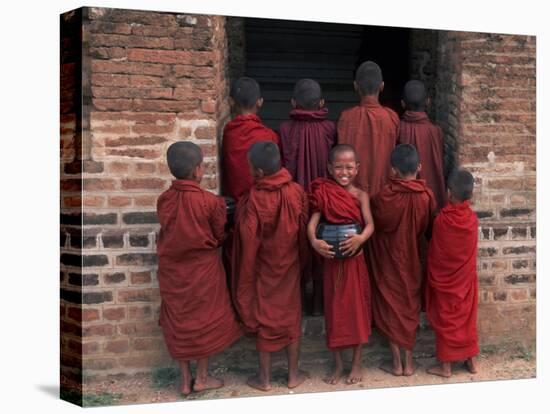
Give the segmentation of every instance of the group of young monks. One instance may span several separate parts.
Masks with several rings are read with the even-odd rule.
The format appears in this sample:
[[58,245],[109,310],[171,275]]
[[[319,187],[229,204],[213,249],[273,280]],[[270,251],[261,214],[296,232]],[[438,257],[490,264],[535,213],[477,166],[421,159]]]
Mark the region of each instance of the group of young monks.
[[[344,374],[342,351],[352,348],[353,357],[346,383],[353,384],[362,380],[361,347],[368,342],[373,326],[388,339],[393,359],[380,367],[394,375],[412,375],[415,369],[412,353],[422,308],[436,334],[436,353],[440,363],[428,369],[429,373],[450,378],[452,361],[464,361],[469,372],[476,373],[477,337],[477,217],[469,207],[474,181],[470,173],[461,169],[451,172],[445,184],[443,169],[443,138],[440,128],[429,120],[425,110],[429,102],[423,82],[410,80],[404,88],[402,119],[392,110],[381,105],[378,98],[384,86],[380,67],[370,60],[357,68],[354,85],[361,103],[342,112],[337,123],[328,120],[320,85],[312,79],[302,79],[295,85],[289,121],[281,124],[279,134],[263,125],[257,114],[263,103],[258,83],[250,78],[239,78],[231,88],[231,102],[236,116],[225,126],[222,147],[223,192],[237,201],[233,227],[227,227],[225,200],[199,187],[203,172],[201,148],[190,142],[177,142],[168,147],[167,162],[175,181],[159,198],[158,278],[162,300],[160,320],[168,350],[179,363],[182,375],[181,393],[185,394],[223,386],[223,381],[208,374],[208,358],[229,346],[244,334],[254,335],[259,358],[259,373],[246,382],[257,390],[270,391],[271,353],[285,349],[288,357],[288,388],[298,387],[309,375],[299,369],[303,279],[311,276],[317,282],[316,295],[321,292],[325,318],[327,346],[334,354],[334,367],[324,381],[335,385]],[[360,224],[362,231],[347,236],[339,246],[345,258],[335,258],[334,246],[316,236],[320,221],[332,224]],[[190,361],[198,361],[194,378],[190,369]]]

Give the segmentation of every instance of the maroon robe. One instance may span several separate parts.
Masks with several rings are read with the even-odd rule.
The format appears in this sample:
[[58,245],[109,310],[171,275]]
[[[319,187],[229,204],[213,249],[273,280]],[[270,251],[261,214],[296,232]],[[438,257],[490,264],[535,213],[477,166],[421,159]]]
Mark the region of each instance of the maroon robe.
[[159,323],[162,327],[167,347],[172,357],[178,360],[196,360],[218,353],[238,339],[242,334],[231,305],[219,249],[224,237],[224,227],[226,220],[225,204],[223,200],[204,190],[195,182],[188,180],[175,180],[170,188],[159,197],[157,205],[157,212],[161,228],[157,244],[158,268],[158,278],[162,300]]
[[245,193],[249,191],[252,186],[253,180],[249,170],[247,155],[248,150],[252,144],[261,141],[271,141],[277,143],[280,147],[280,141],[278,136],[274,131],[263,125],[259,116],[252,114],[246,115],[239,115],[226,124],[223,134],[222,146],[223,190],[224,194],[232,197],[237,201]]
[[396,144],[398,136],[399,122],[398,116],[392,109],[382,106],[374,96],[363,97],[359,105],[345,110],[341,114],[337,126],[338,143],[351,145],[356,149],[360,164],[355,184],[367,191],[370,196],[376,194],[386,183],[390,175],[390,155]]
[[327,177],[327,167],[329,151],[336,139],[336,126],[334,122],[327,119],[328,111],[326,107],[315,111],[298,109],[293,109],[290,113],[291,120],[281,124],[280,129],[282,151],[284,164],[291,174],[294,180],[300,184],[307,190],[311,182],[319,177]]
[[415,340],[421,306],[421,288],[424,277],[420,257],[420,246],[425,235],[429,231],[430,223],[436,208],[435,198],[423,180],[405,180],[392,178],[389,183],[376,195],[370,201],[375,228],[375,232],[368,242],[368,253],[373,279],[373,321],[379,331],[391,341],[408,350],[412,350]]
[[[327,345],[329,349],[334,349],[350,347],[368,342],[371,331],[371,299],[369,277],[364,255],[362,252],[354,256],[342,259],[324,259],[323,279],[324,311],[327,336]],[[320,211],[323,219],[332,224],[344,224],[359,223],[363,228],[365,224],[361,212],[359,200],[348,191],[331,179],[319,178],[311,184],[310,202],[312,211]]]
[[402,119],[400,123],[398,144],[411,144],[415,146],[418,152],[422,168],[417,177],[425,180],[427,185],[433,192],[437,202],[439,210],[444,207],[446,199],[444,175],[444,151],[443,134],[440,127],[432,123],[425,112],[406,111],[403,115]]
[[301,268],[304,258],[300,255],[307,243],[306,229],[307,219],[307,198],[300,185],[293,182],[290,173],[283,167],[279,172],[255,181],[251,191],[242,197],[238,204],[236,213],[232,264],[232,291],[235,307],[247,331],[256,334],[256,346],[259,351],[272,352],[279,350],[299,340],[301,333],[301,310],[300,277]]
[[468,359],[479,353],[477,330],[477,308],[478,300],[477,263],[478,220],[476,214],[469,208],[469,201],[458,204],[447,204],[434,221],[433,230],[428,253],[428,273],[426,303],[427,318],[436,335],[436,354],[439,361],[448,362]]

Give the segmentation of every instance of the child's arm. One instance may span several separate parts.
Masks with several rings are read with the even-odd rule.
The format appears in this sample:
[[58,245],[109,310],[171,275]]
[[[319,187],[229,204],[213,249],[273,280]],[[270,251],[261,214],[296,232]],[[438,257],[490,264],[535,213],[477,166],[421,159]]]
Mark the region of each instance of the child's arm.
[[308,224],[307,229],[307,234],[310,242],[315,251],[323,257],[330,259],[336,255],[332,249],[332,246],[323,240],[317,239],[316,234],[316,229],[321,217],[321,212],[314,212],[311,217]]
[[354,256],[359,251],[361,247],[370,237],[374,231],[374,226],[370,206],[369,198],[366,192],[362,191],[359,194],[361,213],[366,224],[362,232],[351,236],[345,241],[340,243],[342,249],[342,253],[347,256]]

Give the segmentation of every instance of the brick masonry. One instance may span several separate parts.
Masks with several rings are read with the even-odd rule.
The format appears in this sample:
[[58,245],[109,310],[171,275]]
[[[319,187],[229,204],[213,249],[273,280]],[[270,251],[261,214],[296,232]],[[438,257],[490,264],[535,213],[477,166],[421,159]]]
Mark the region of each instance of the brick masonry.
[[[62,377],[69,380],[148,371],[155,366],[171,364],[158,324],[160,300],[156,275],[156,197],[171,184],[164,156],[167,146],[178,140],[192,140],[203,148],[207,173],[202,185],[213,193],[219,190],[219,147],[222,127],[229,118],[228,78],[241,72],[244,57],[236,52],[243,45],[239,36],[227,36],[227,30],[241,30],[242,20],[211,16],[94,8],[85,8],[62,16],[61,95],[61,325]],[[480,336],[483,344],[535,339],[535,235],[535,38],[470,33],[423,31],[415,30],[411,42],[411,67],[433,85],[434,116],[444,129],[457,162],[472,170],[477,180],[475,208],[479,213]]]

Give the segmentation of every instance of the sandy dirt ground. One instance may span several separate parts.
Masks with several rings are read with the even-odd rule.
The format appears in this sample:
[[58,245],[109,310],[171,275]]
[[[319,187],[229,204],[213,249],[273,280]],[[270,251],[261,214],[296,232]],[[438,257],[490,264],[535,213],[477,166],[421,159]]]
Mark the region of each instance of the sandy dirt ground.
[[[415,352],[414,359],[419,366],[414,375],[409,377],[395,377],[377,368],[383,361],[389,359],[389,350],[381,343],[364,347],[363,358],[363,381],[353,385],[345,385],[344,377],[337,385],[329,385],[321,381],[331,368],[331,355],[324,345],[324,338],[320,336],[303,337],[300,367],[309,373],[309,379],[296,389],[290,391],[286,386],[286,357],[284,352],[274,353],[272,361],[272,390],[268,392],[257,391],[246,385],[246,379],[255,373],[257,361],[253,341],[249,338],[242,339],[230,348],[211,361],[211,373],[225,381],[225,386],[221,389],[195,393],[184,398],[178,391],[180,378],[174,378],[177,373],[175,368],[139,374],[129,377],[87,381],[83,389],[85,397],[84,405],[115,405],[243,397],[266,395],[295,394],[338,390],[368,389],[422,385],[532,378],[536,376],[535,347],[515,344],[498,347],[482,347],[478,360],[479,372],[475,375],[470,374],[460,362],[453,365],[453,377],[446,379],[427,374],[425,370],[436,362],[432,351]],[[350,354],[345,356],[347,362],[345,376],[349,371],[349,362],[351,358]]]

